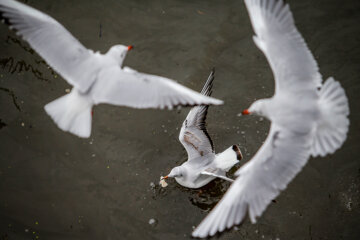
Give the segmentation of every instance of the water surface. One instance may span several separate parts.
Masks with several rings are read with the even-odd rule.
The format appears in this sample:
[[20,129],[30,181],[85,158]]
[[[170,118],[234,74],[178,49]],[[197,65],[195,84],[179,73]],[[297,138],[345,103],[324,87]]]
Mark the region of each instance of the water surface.
[[[42,108],[45,104],[63,95],[70,86],[39,57],[32,49],[2,24],[0,31],[0,239],[114,239],[190,239],[192,228],[198,224],[222,196],[229,184],[219,179],[199,190],[188,190],[171,181],[167,188],[151,187],[151,182],[157,184],[160,176],[168,173],[170,169],[186,160],[186,153],[178,139],[179,130],[189,108],[171,111],[151,110],[139,110],[103,105],[94,107],[94,118],[91,138],[84,140],[59,130]],[[117,43],[136,45],[128,55],[124,64],[140,71],[169,77],[195,90],[200,91],[212,67],[216,68],[213,96],[225,100],[225,106],[210,106],[207,120],[209,132],[214,141],[216,150],[221,151],[233,144],[239,144],[245,156],[243,163],[250,160],[265,139],[269,128],[269,122],[253,116],[238,118],[236,114],[256,99],[272,96],[274,86],[273,76],[264,55],[255,47],[251,37],[253,33],[243,1],[238,0],[220,1],[166,1],[82,0],[74,1],[28,0],[27,3],[51,15],[73,33],[87,47],[103,53]],[[323,158],[312,159],[281,195],[267,209],[256,225],[247,220],[240,226],[216,237],[220,239],[360,239],[360,207],[359,116],[360,67],[360,2],[353,0],[312,0],[297,1],[291,0],[290,4],[298,27],[318,62],[324,79],[331,76],[340,81],[350,99],[351,123],[348,138],[343,147],[333,155]],[[156,225],[149,225],[149,219],[156,219]]]

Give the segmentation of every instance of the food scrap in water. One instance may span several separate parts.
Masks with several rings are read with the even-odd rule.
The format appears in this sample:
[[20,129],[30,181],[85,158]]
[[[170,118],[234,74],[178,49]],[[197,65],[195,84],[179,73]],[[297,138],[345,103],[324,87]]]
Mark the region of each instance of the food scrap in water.
[[163,176],[161,176],[160,179],[159,186],[160,184],[163,188],[168,186],[168,185],[165,180]]

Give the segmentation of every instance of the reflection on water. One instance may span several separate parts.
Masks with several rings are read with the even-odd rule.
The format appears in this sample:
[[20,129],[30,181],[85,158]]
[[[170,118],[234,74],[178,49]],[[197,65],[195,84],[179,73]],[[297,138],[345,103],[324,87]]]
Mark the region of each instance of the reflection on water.
[[215,179],[208,184],[203,187],[199,189],[185,189],[185,191],[189,193],[189,199],[192,204],[203,210],[209,211],[210,210],[217,204],[230,186],[230,183],[226,181],[218,179]]
[[193,189],[184,187],[180,185],[173,179],[169,179],[169,183],[168,187],[164,188],[159,185],[153,186],[153,199],[161,198],[166,196],[169,191],[178,191],[185,192],[188,196],[188,198],[191,204],[203,210],[208,211],[213,208],[222,197],[229,187],[230,183],[226,181],[220,179],[216,179],[212,181],[206,185],[198,189]]

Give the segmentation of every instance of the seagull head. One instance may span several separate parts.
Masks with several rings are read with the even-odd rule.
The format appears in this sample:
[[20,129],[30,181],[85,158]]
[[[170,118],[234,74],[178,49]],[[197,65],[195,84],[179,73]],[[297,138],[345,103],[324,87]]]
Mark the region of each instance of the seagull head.
[[250,107],[249,108],[242,111],[241,115],[248,115],[252,114],[261,116],[266,117],[268,117],[268,104],[270,99],[261,99],[252,103]]
[[185,173],[183,169],[183,167],[179,166],[178,167],[174,167],[167,176],[163,177],[163,179],[166,179],[170,177],[175,178],[179,178],[184,177]]
[[121,68],[127,53],[132,49],[134,48],[133,45],[126,46],[124,45],[115,45],[111,47],[108,52],[107,55],[109,55],[117,60],[120,66]]

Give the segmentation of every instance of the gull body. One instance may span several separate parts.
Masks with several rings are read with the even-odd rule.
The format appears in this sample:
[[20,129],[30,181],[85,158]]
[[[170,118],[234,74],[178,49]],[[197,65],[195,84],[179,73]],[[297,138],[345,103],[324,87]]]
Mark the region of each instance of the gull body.
[[222,104],[222,101],[202,95],[177,83],[170,79],[163,77],[142,73],[127,67],[123,67],[123,62],[128,52],[133,46],[116,45],[110,48],[105,55],[86,48],[59,23],[48,15],[19,2],[12,0],[0,0],[0,12],[2,20],[6,23],[27,41],[34,50],[56,71],[70,84],[74,87],[70,94],[64,96],[46,105],[45,110],[62,130],[70,132],[80,137],[89,137],[91,133],[91,110],[93,105],[105,103],[136,108],[172,108],[179,105]]
[[317,64],[303,39],[294,24],[293,18],[288,5],[281,0],[244,0],[256,35],[253,39],[258,48],[264,53],[273,71],[275,80],[275,94],[271,98],[257,100],[247,109],[241,113],[245,115],[252,114],[268,118],[271,122],[271,127],[267,139],[250,161],[245,164],[235,173],[237,177],[221,200],[193,232],[191,236],[204,238],[215,234],[242,222],[244,218],[248,214],[252,223],[256,223],[256,218],[262,215],[268,204],[284,190],[292,179],[299,173],[310,157],[323,156],[334,152],[341,147],[346,139],[349,125],[348,117],[349,113],[348,101],[344,90],[337,81],[330,77],[323,83]]
[[[215,154],[213,143],[205,127],[205,123],[207,112],[209,106],[197,106],[191,109],[182,126],[179,137],[180,142],[182,143],[188,154],[188,160],[181,165],[174,168],[171,171],[165,178],[172,177],[181,185],[190,188],[199,188],[205,185],[217,177],[232,182],[233,180],[226,177],[226,172],[237,163],[241,160],[242,156],[241,152],[237,145],[233,145],[223,152],[219,154]],[[213,69],[201,92],[204,96],[210,96],[212,92],[212,86],[214,78],[214,71]]]

